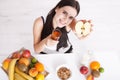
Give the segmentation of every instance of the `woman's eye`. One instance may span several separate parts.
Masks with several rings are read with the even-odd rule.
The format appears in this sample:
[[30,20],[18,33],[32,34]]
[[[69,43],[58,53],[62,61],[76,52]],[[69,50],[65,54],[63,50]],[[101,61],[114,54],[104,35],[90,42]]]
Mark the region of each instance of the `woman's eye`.
[[71,20],[75,18],[71,17],[69,17],[70,20],[71,18]]
[[65,11],[63,11],[63,14],[67,15],[67,12]]
[[[65,11],[63,11],[63,14],[66,16],[68,16],[68,13]],[[69,16],[69,19],[72,20],[75,18],[73,16]]]

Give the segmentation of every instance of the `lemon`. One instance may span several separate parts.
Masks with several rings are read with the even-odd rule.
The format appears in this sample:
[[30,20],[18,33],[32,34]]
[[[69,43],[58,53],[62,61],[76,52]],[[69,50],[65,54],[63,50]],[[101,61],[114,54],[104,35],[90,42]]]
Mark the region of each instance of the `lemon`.
[[43,74],[39,74],[36,76],[36,80],[44,80],[44,75]]

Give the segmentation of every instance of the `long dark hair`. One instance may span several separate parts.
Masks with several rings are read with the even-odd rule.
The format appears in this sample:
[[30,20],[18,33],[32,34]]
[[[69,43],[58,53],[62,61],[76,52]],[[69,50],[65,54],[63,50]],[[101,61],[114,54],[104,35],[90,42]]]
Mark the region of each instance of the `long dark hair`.
[[[51,34],[54,28],[53,27],[53,23],[52,25],[53,18],[55,14],[55,10],[56,8],[60,8],[66,6],[70,6],[76,9],[77,10],[77,14],[79,14],[80,10],[80,6],[78,2],[79,1],[73,0],[61,0],[48,14],[46,18],[46,21],[43,28],[42,33],[41,39],[47,38],[46,37],[50,34]],[[62,29],[61,27],[62,34],[59,40],[59,42],[57,46],[57,49],[56,49],[58,52],[59,48],[63,47],[67,47],[68,44],[67,43],[68,38],[66,29],[65,28],[64,26]]]

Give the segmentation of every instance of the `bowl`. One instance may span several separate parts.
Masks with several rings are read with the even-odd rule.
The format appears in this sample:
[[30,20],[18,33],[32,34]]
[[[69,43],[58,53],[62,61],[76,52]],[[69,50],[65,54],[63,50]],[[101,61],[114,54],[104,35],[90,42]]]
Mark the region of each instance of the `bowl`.
[[71,66],[67,64],[63,64],[63,65],[58,66],[56,70],[56,74],[59,79],[62,80],[69,80],[72,76],[72,71],[70,67]]

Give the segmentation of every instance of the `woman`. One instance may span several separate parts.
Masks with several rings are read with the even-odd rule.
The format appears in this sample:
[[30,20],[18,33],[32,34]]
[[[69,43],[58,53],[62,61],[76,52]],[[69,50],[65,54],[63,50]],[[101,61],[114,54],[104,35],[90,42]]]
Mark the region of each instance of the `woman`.
[[[67,53],[71,53],[72,51],[72,46],[70,42],[69,43],[69,39],[68,34],[71,32],[71,28],[70,24],[75,18],[79,13],[80,9],[80,6],[77,0],[61,0],[48,14],[45,20],[47,21],[44,21],[44,18],[42,16],[36,19],[34,23],[33,31],[34,41],[34,49],[36,53],[54,53],[58,52]],[[62,33],[61,38],[60,36],[59,40],[53,40],[51,37],[51,33],[52,33],[54,29],[57,29],[55,28],[59,28]]]

